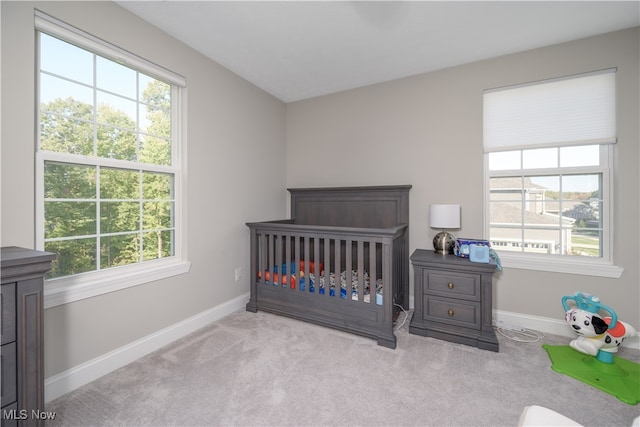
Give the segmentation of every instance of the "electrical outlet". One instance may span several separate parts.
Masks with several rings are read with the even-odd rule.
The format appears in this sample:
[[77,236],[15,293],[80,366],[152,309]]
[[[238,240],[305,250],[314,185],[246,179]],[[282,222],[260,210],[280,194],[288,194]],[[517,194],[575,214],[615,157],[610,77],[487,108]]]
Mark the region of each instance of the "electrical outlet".
[[235,269],[235,280],[236,282],[239,281],[242,275],[242,271],[241,267],[239,267]]

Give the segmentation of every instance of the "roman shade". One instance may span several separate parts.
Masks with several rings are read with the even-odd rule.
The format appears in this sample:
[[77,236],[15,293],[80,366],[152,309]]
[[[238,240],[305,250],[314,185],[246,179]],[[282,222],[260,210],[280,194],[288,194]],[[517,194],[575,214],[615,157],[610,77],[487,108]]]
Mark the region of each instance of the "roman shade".
[[488,152],[559,146],[598,144],[611,144],[616,142],[616,69],[609,69],[594,72],[525,84],[488,90],[483,94],[484,128],[484,151]]

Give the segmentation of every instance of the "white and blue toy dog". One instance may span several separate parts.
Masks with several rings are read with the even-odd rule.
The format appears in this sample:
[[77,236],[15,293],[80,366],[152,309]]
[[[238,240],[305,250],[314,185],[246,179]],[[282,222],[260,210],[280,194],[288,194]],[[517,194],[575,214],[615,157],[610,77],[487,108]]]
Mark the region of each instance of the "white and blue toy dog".
[[[562,303],[565,309],[565,319],[579,337],[570,342],[570,346],[576,350],[589,355],[596,356],[601,362],[612,363],[613,359],[613,353],[617,352],[619,346],[625,339],[636,334],[636,330],[629,324],[618,320],[615,311],[599,303],[599,298],[585,293],[577,292],[575,296],[567,296],[563,298]],[[576,302],[576,308],[569,308],[567,301],[572,300]],[[600,316],[599,311],[607,311],[612,316]]]

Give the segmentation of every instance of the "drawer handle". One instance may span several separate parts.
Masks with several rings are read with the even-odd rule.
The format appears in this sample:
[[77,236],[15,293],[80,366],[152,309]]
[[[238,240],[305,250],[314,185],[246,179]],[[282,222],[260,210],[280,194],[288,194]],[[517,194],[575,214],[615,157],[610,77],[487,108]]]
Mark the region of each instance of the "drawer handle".
[[453,289],[454,288],[454,284],[451,282],[449,282],[447,286],[448,286],[449,289]]
[[447,312],[450,317],[453,317],[455,313],[454,312],[452,309],[449,309],[448,312]]

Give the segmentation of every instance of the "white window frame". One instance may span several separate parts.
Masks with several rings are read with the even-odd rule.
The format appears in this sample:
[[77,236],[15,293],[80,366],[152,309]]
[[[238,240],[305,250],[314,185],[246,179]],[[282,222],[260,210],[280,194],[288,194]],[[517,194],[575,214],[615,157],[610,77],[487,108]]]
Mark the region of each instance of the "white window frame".
[[[585,141],[571,141],[556,144],[548,143],[541,145],[519,145],[515,142],[512,147],[502,147],[498,150],[488,150],[485,146],[484,163],[483,219],[485,239],[489,239],[490,233],[490,179],[495,177],[557,175],[565,173],[570,169],[572,173],[602,173],[603,222],[602,257],[586,257],[566,255],[542,254],[508,251],[500,251],[498,247],[494,248],[499,255],[503,267],[532,270],[614,278],[620,278],[624,269],[615,265],[613,257],[614,216],[613,201],[614,190],[613,177],[613,163],[615,138],[609,139]],[[604,163],[597,167],[588,167],[512,170],[490,171],[489,166],[489,156],[492,151],[511,151],[547,147],[552,148],[570,145],[588,145],[600,145],[601,158],[605,159]]]
[[485,153],[484,210],[485,237],[489,240],[490,232],[490,179],[502,177],[555,175],[566,174],[570,171],[577,174],[598,173],[602,174],[603,231],[602,248],[603,256],[598,258],[563,255],[538,254],[522,252],[502,251],[497,247],[493,247],[498,253],[504,267],[536,270],[617,278],[621,276],[623,269],[614,265],[612,253],[613,243],[613,208],[612,204],[613,186],[611,176],[611,169],[613,154],[613,146],[609,144],[600,146],[601,155],[605,156],[605,164],[598,167],[583,167],[548,169],[503,170],[495,171],[489,170],[489,153]]
[[[90,51],[101,56],[126,64],[132,68],[170,84],[172,89],[172,165],[167,167],[158,166],[158,172],[171,172],[174,177],[174,222],[175,226],[174,255],[170,257],[47,280],[44,289],[44,307],[48,308],[170,277],[188,272],[191,266],[187,256],[186,233],[186,190],[187,186],[186,161],[186,103],[187,91],[185,78],[93,36],[41,12],[36,10],[35,19],[35,28],[37,32],[42,32]],[[36,248],[44,251],[44,165],[46,161],[117,167],[122,165],[119,160],[112,159],[88,157],[79,156],[69,154],[44,151],[39,149],[39,113],[36,128],[38,135],[35,158],[35,194],[36,200],[35,225]],[[39,95],[35,108],[39,111]],[[38,60],[36,75],[40,75]]]

